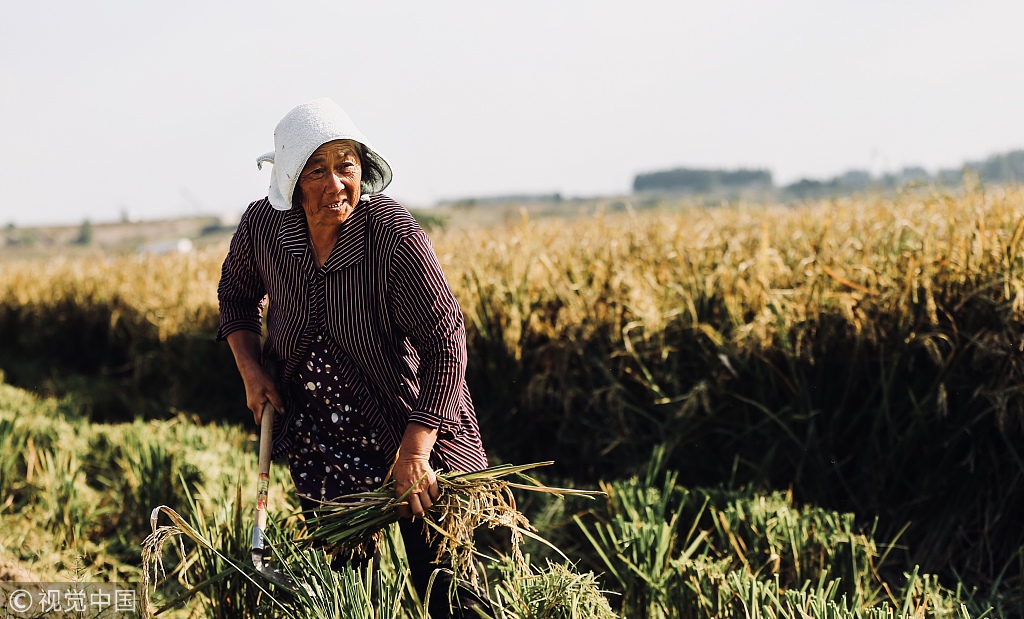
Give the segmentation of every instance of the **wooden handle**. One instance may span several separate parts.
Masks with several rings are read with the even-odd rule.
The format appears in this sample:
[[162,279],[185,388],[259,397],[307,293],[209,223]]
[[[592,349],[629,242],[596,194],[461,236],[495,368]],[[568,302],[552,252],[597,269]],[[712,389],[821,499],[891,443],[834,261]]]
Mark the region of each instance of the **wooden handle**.
[[[269,473],[271,462],[272,440],[275,409],[269,401],[264,404],[262,412],[259,448],[257,498],[255,516],[255,529],[261,531],[266,527],[267,517],[267,498],[269,487]],[[257,544],[255,530],[254,532],[254,549]]]
[[263,406],[261,422],[261,427],[259,449],[258,472],[262,475],[269,475],[271,460],[273,426],[274,422],[275,410],[271,403],[268,400]]

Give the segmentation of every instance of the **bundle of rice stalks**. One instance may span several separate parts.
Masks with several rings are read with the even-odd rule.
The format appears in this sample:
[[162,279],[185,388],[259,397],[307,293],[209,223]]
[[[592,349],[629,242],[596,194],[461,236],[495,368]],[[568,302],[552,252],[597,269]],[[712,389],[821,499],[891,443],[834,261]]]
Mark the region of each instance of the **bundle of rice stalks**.
[[[455,574],[477,585],[478,581],[473,559],[478,553],[473,538],[474,531],[483,526],[492,529],[503,526],[511,531],[511,558],[526,571],[527,565],[519,547],[524,535],[551,546],[548,542],[537,535],[526,517],[518,511],[512,489],[549,493],[560,496],[572,495],[592,497],[604,493],[572,489],[547,487],[523,472],[552,464],[552,461],[521,465],[500,465],[469,473],[440,474],[436,477],[441,494],[424,516],[424,524],[431,540],[439,540],[437,562],[448,562]],[[398,507],[405,503],[405,495],[396,498],[393,481],[374,491],[344,496],[341,500],[323,503],[319,515],[311,520],[308,534],[303,543],[330,546],[334,554],[366,556],[373,553],[380,538],[379,533],[388,525],[399,520]],[[527,483],[510,482],[509,477],[517,478]]]

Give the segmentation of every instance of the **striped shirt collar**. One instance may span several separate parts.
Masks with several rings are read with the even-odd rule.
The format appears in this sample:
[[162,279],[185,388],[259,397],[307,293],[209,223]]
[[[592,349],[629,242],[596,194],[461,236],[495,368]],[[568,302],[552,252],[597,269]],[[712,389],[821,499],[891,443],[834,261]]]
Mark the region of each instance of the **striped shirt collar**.
[[[353,211],[342,225],[341,232],[335,246],[323,267],[324,271],[340,270],[357,264],[366,256],[366,230],[370,205],[370,201],[359,201]],[[308,229],[305,214],[301,209],[294,209],[286,212],[278,233],[278,240],[284,250],[298,260],[303,260],[310,251]]]

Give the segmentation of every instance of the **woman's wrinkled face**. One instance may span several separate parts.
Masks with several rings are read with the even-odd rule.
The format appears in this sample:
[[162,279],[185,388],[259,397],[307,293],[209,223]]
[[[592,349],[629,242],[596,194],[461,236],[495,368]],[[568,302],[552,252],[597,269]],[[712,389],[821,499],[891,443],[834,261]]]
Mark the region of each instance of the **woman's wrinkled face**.
[[299,177],[298,184],[301,194],[301,204],[310,226],[340,224],[345,221],[360,199],[361,166],[356,143],[349,140],[336,140],[320,146],[308,159]]

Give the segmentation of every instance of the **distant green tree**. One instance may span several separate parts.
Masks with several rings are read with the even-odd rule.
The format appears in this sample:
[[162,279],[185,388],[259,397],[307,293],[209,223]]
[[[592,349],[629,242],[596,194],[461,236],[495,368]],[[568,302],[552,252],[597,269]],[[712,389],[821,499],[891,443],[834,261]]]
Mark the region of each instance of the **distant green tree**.
[[834,186],[829,182],[824,182],[805,178],[783,187],[784,191],[800,199],[818,197],[826,194]]
[[919,166],[904,166],[898,175],[901,182],[906,183],[918,181],[919,182],[926,182],[932,180],[932,177],[927,170]]
[[872,180],[870,172],[862,170],[850,170],[839,176],[834,179],[835,184],[842,190],[847,192],[862,191],[870,187]]
[[30,228],[16,230],[12,224],[7,226],[6,244],[9,246],[22,246],[26,247],[35,245],[39,240],[37,230]]
[[967,167],[977,171],[982,181],[993,182],[1024,182],[1024,150],[1017,150],[1004,154],[992,156],[980,162],[968,162]]
[[94,233],[93,226],[89,219],[85,219],[81,225],[77,236],[74,243],[80,245],[92,245],[94,238]]
[[990,183],[1019,183],[1024,182],[1024,150],[1016,150],[1002,154],[994,155],[979,161],[967,161],[960,167],[940,170],[937,175],[938,180],[946,185],[956,186],[961,184],[965,173],[969,171],[977,173],[979,180]]
[[443,229],[447,223],[448,219],[446,215],[428,213],[421,210],[410,210],[410,212],[419,224],[426,229]]

